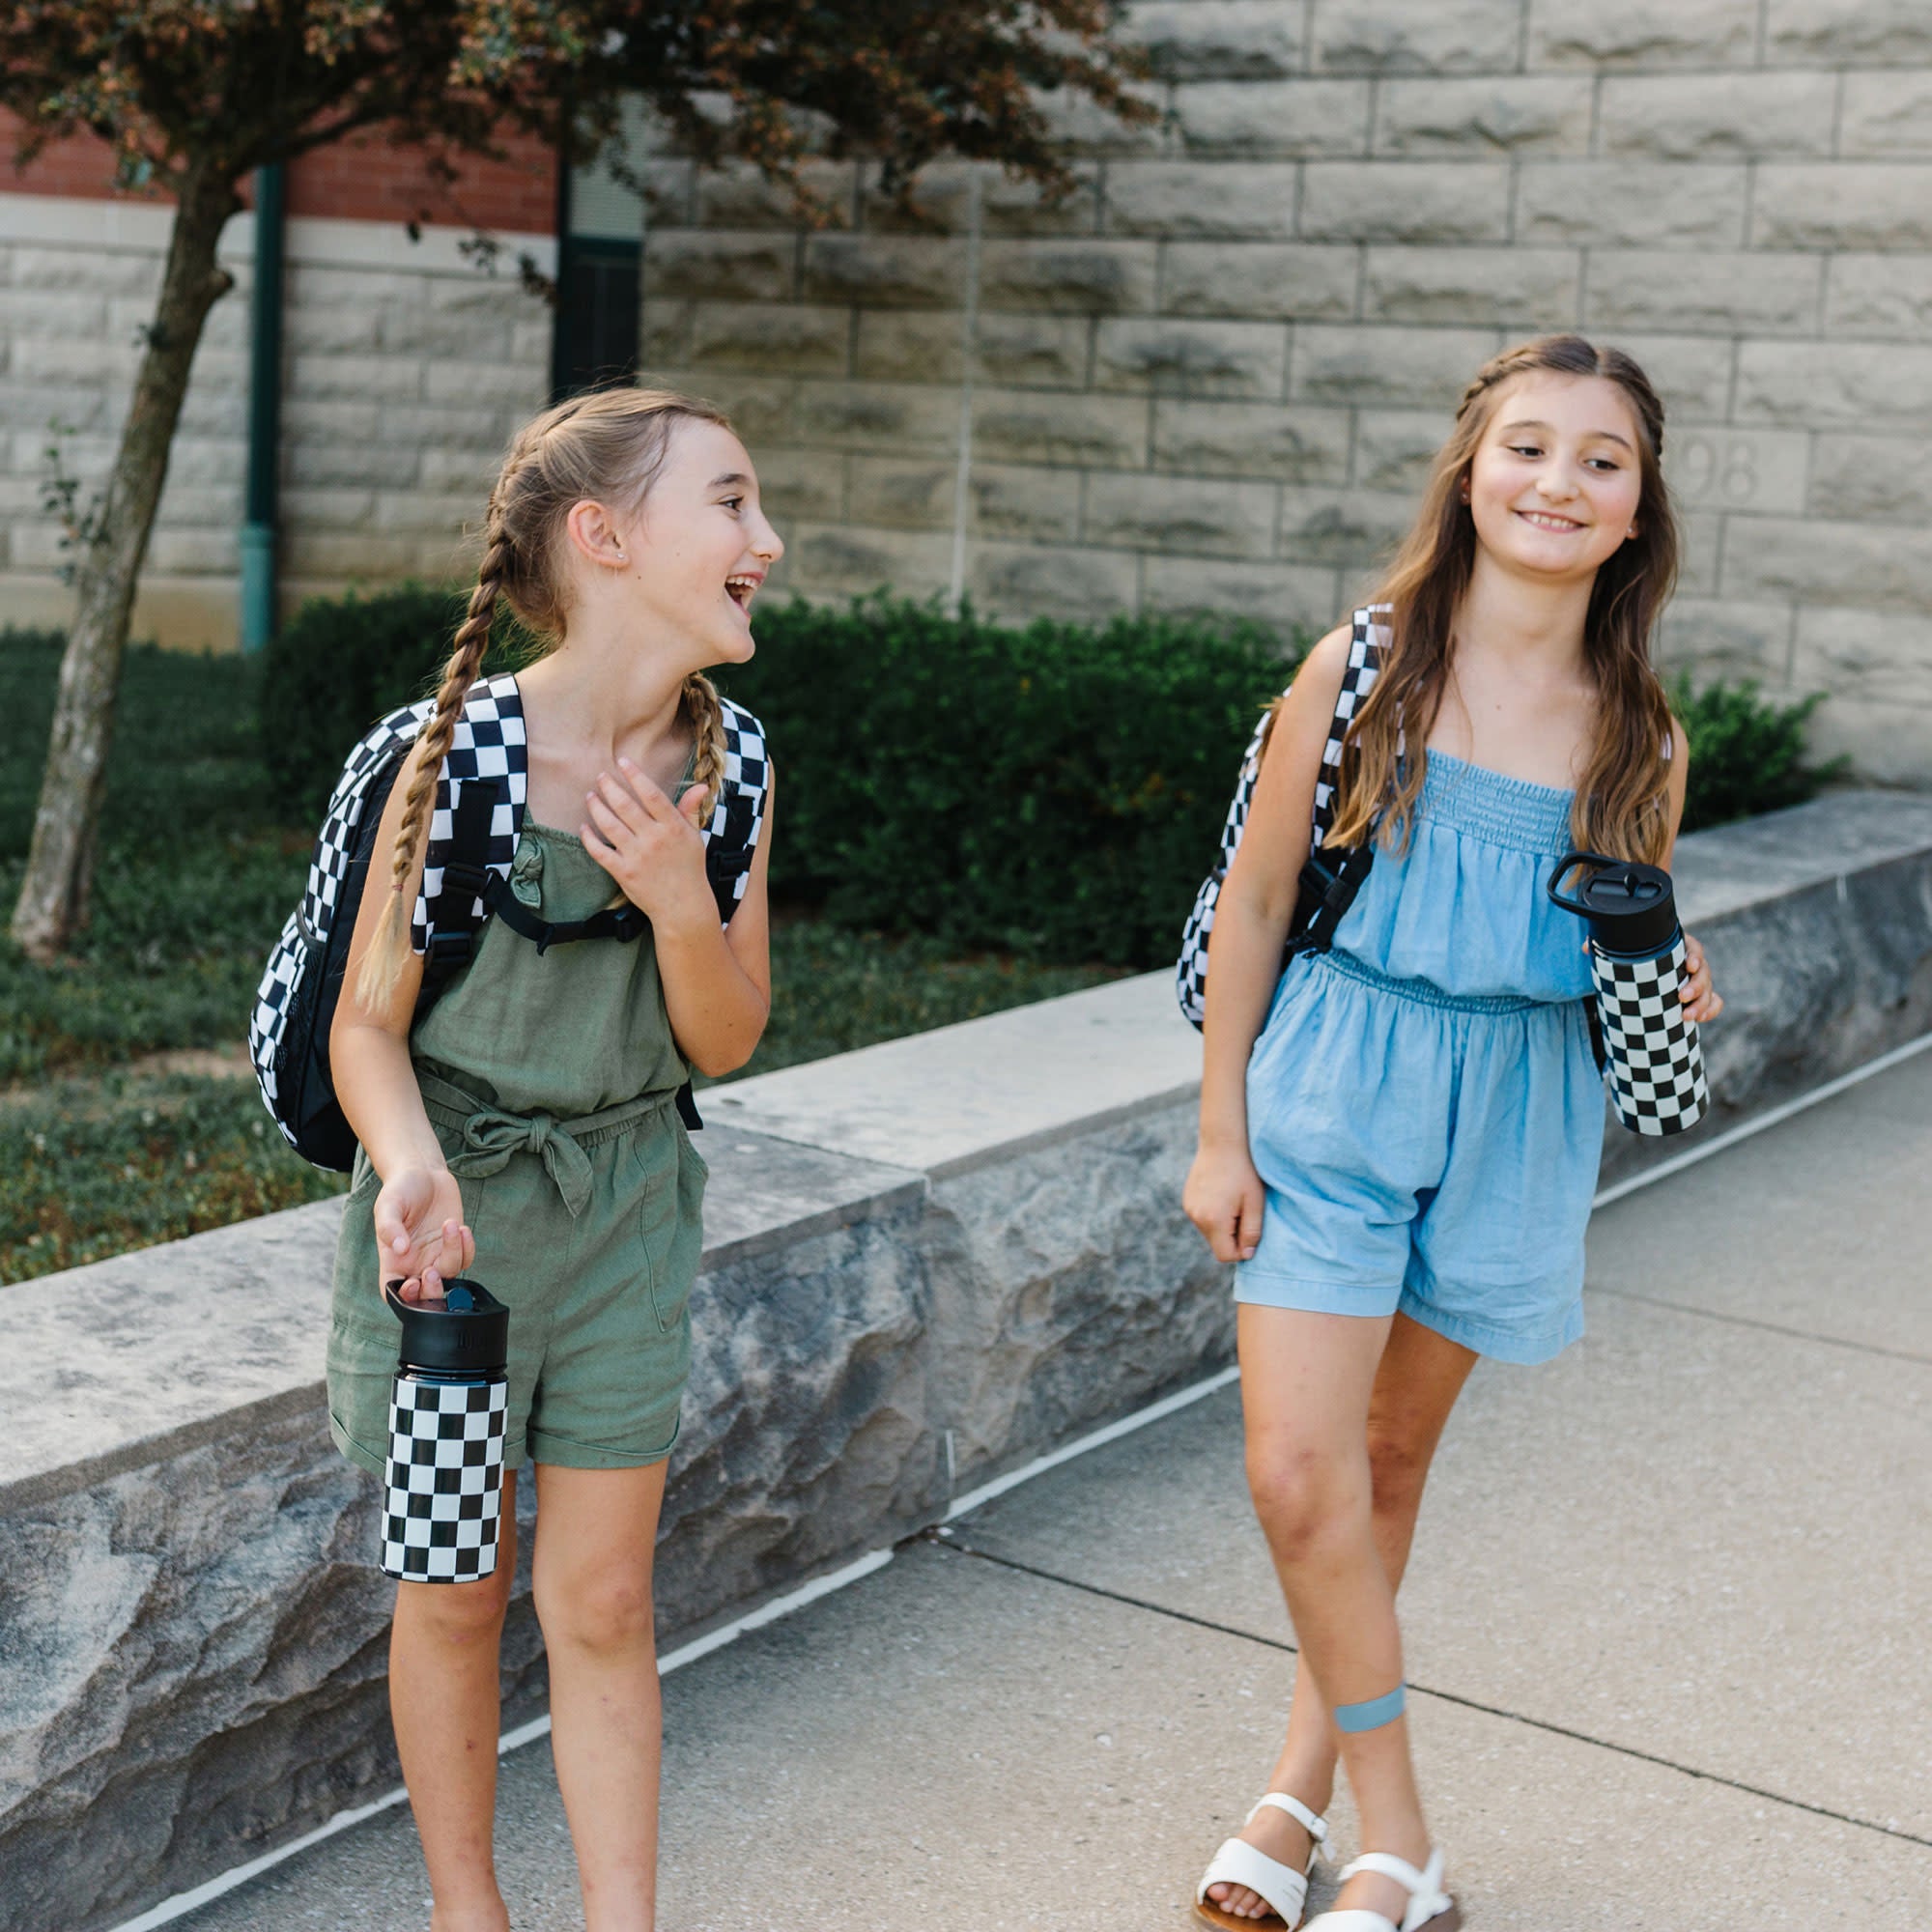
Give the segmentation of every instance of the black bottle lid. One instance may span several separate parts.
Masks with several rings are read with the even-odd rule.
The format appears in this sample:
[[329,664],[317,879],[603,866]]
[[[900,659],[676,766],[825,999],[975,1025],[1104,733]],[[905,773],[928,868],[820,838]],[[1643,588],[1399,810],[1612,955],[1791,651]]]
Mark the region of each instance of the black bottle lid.
[[[1548,883],[1548,895],[1555,904],[1587,920],[1591,938],[1605,952],[1633,956],[1644,956],[1663,952],[1677,939],[1679,928],[1670,875],[1663,868],[1641,863],[1617,860],[1587,852],[1570,852],[1558,863]],[[1561,880],[1580,867],[1583,874],[1571,896],[1559,890]]]
[[489,1375],[506,1367],[509,1311],[480,1284],[463,1277],[446,1280],[441,1299],[406,1302],[395,1292],[399,1282],[386,1283],[384,1296],[402,1323],[399,1362],[403,1368],[444,1374],[470,1372]]

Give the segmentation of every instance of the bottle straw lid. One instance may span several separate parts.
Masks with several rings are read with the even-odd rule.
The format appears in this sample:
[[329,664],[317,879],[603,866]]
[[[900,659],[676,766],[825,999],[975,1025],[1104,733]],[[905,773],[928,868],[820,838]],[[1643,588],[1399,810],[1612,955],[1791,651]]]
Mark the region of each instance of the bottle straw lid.
[[506,1368],[509,1311],[478,1282],[459,1277],[446,1280],[441,1299],[406,1302],[396,1293],[401,1278],[385,1283],[384,1296],[402,1323],[399,1355],[401,1367],[440,1373],[492,1373]]
[[[1592,940],[1607,951],[1634,955],[1662,952],[1673,942],[1679,931],[1671,876],[1660,867],[1579,851],[1566,854],[1549,876],[1547,891],[1554,904],[1587,920]],[[1569,895],[1559,890],[1562,879],[1580,867],[1583,875]]]

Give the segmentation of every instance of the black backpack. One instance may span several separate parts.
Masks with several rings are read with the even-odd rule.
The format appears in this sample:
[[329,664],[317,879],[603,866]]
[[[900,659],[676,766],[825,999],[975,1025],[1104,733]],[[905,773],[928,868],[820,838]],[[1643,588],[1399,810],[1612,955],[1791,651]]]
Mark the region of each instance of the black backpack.
[[[394,781],[436,702],[431,697],[384,717],[353,749],[331,795],[309,867],[306,891],[267,961],[248,1028],[251,1058],[266,1105],[288,1143],[318,1168],[346,1173],[354,1164],[356,1140],[335,1097],[328,1061],[329,1034],[378,827]],[[539,946],[600,937],[635,941],[648,926],[643,915],[628,903],[567,925],[543,923],[506,890],[527,797],[527,750],[521,698],[514,674],[504,673],[471,686],[439,776],[421,888],[412,921],[412,943],[425,961],[415,1018],[420,1019],[471,958],[477,934],[493,912]],[[724,781],[705,831],[705,869],[722,918],[727,924],[745,892],[769,796],[764,730],[753,714],[721,698],[726,751]],[[697,1124],[688,1087],[678,1097],[687,1123]]]

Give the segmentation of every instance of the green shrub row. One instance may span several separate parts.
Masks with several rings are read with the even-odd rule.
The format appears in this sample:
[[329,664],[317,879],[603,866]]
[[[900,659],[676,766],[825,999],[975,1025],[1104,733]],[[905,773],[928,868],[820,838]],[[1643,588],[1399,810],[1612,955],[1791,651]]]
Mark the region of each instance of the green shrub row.
[[[781,783],[774,892],[853,927],[931,934],[957,948],[993,948],[1040,959],[1146,967],[1166,963],[1215,843],[1240,753],[1260,706],[1286,681],[1292,660],[1270,635],[1242,624],[1124,617],[1097,627],[1044,620],[1016,628],[880,593],[836,609],[795,602],[759,612],[755,660],[720,673],[720,685],[768,722]],[[264,748],[279,809],[299,821],[316,821],[349,746],[375,717],[431,687],[464,611],[463,595],[409,585],[388,593],[310,603],[273,644],[263,687]],[[1687,831],[1803,801],[1838,771],[1805,763],[1803,725],[1816,700],[1780,705],[1748,684],[1693,690],[1680,678],[1671,695],[1693,746]],[[514,663],[519,642],[507,626],[491,664]]]

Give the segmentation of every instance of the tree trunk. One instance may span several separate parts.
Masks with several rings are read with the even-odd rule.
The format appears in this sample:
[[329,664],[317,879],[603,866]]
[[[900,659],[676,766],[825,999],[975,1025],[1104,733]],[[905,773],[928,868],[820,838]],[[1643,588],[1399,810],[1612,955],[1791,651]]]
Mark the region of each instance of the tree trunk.
[[14,938],[37,962],[53,964],[86,915],[95,841],[131,605],[159,499],[192,360],[210,309],[234,279],[216,262],[217,242],[226,219],[240,205],[231,178],[192,173],[183,185],[156,307],[108,488],[78,572],[76,610],[61,667],[54,719],[27,868],[11,924]]

